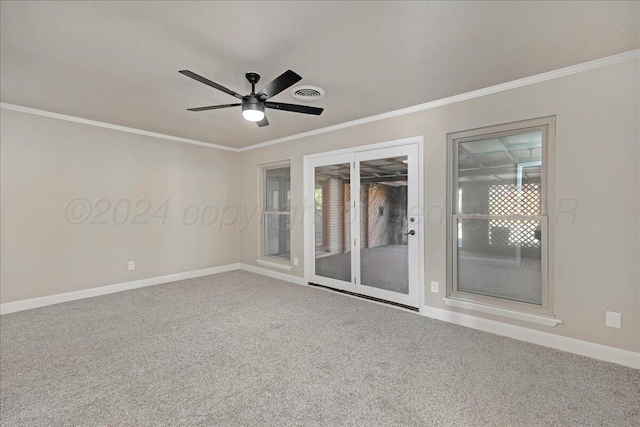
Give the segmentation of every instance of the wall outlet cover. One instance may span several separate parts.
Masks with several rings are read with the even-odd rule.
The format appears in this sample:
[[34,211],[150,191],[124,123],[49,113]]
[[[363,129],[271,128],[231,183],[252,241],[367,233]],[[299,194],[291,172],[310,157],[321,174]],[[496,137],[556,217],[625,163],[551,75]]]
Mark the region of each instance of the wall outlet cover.
[[606,326],[609,327],[620,329],[621,327],[621,314],[616,312],[611,312],[607,311],[606,314]]
[[128,264],[128,270],[134,270],[135,268],[135,261],[129,261]]
[[431,281],[431,292],[436,293],[440,292],[439,291],[439,283],[435,281]]

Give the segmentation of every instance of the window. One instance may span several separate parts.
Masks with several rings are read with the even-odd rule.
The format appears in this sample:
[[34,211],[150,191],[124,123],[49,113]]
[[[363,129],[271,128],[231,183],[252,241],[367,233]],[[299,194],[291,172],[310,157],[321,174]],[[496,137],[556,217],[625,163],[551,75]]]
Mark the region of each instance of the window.
[[450,163],[450,203],[449,208],[450,264],[449,297],[511,309],[549,314],[551,310],[549,278],[549,228],[546,202],[548,194],[547,166],[553,130],[553,117],[527,121],[456,133],[449,135]]
[[262,256],[281,260],[290,261],[290,163],[280,163],[262,167],[263,176],[262,227]]

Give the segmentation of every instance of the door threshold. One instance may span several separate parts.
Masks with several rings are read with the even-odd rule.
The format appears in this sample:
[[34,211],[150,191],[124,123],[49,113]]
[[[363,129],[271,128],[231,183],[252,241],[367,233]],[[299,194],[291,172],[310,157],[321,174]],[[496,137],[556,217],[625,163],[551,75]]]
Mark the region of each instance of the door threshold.
[[367,300],[374,301],[383,304],[402,308],[410,311],[419,312],[418,308],[399,303],[394,302],[370,296],[366,295],[343,290],[337,289],[331,287],[318,284],[310,282],[308,282],[308,285],[325,289],[338,293],[340,293]]

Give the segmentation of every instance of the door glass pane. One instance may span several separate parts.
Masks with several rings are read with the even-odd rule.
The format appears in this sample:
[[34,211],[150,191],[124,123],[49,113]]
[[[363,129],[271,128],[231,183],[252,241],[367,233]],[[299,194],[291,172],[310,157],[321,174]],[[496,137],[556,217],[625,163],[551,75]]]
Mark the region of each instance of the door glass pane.
[[540,305],[542,304],[541,281],[541,246],[542,232],[540,220],[463,219],[458,221],[458,238],[457,285],[458,291]]
[[349,282],[352,280],[351,265],[351,249],[350,168],[350,163],[315,167],[315,184],[314,188],[315,204],[314,220],[315,234],[315,261],[316,275]]
[[360,162],[360,245],[361,279],[363,285],[379,288],[405,294],[409,292],[408,258],[407,213],[408,177],[407,156],[364,161]]
[[458,143],[458,194],[456,198],[456,213],[461,214],[524,215],[540,215],[540,186],[542,163],[542,131],[526,133]]
[[290,214],[280,214],[266,213],[264,216],[264,229],[265,243],[264,254],[267,256],[281,258],[288,260],[290,259]]

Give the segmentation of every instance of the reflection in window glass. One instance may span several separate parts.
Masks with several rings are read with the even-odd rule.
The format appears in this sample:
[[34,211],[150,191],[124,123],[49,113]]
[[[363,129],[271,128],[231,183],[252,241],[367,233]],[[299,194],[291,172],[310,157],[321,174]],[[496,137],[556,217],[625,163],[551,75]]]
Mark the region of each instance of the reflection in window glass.
[[[458,188],[462,191],[456,201],[456,212],[460,214],[494,214],[489,211],[490,195],[488,188],[493,188],[504,193],[511,191],[510,198],[504,197],[502,201],[510,204],[509,210],[510,214],[528,214],[520,210],[521,199],[518,193],[520,189],[524,189],[527,196],[524,200],[529,208],[533,205],[530,197],[536,197],[539,204],[542,157],[542,131],[537,131],[525,134],[499,137],[462,142],[458,144]],[[505,208],[494,203],[492,207],[501,209]],[[539,205],[538,210],[535,214],[539,215]]]
[[[515,220],[508,225],[492,225],[490,220],[465,219],[458,222],[462,237],[458,252],[457,265],[458,291],[540,305],[541,301],[541,250],[539,238],[534,231],[540,228],[540,221],[526,221],[526,226]],[[537,244],[521,245],[511,235],[513,230],[524,230],[528,230],[517,238],[527,241],[535,241]]]
[[315,186],[314,222],[315,232],[315,263],[316,275],[351,282],[351,223],[350,194],[350,177],[351,171],[349,163],[339,164],[316,167],[314,172]]
[[408,205],[408,160],[406,156],[361,161],[359,165],[360,173],[360,219],[360,256],[362,284],[368,286],[404,294],[409,292],[407,219]]
[[290,259],[290,166],[282,166],[273,168],[267,168],[263,170],[264,174],[264,189],[263,198],[264,202],[263,219],[263,256],[280,258],[286,260]]
[[537,305],[543,304],[543,269],[542,254],[546,239],[542,231],[546,223],[542,211],[543,177],[543,131],[539,128],[533,131],[499,134],[454,142],[457,149],[457,167],[455,173],[454,226],[456,278],[454,285],[456,291]]

